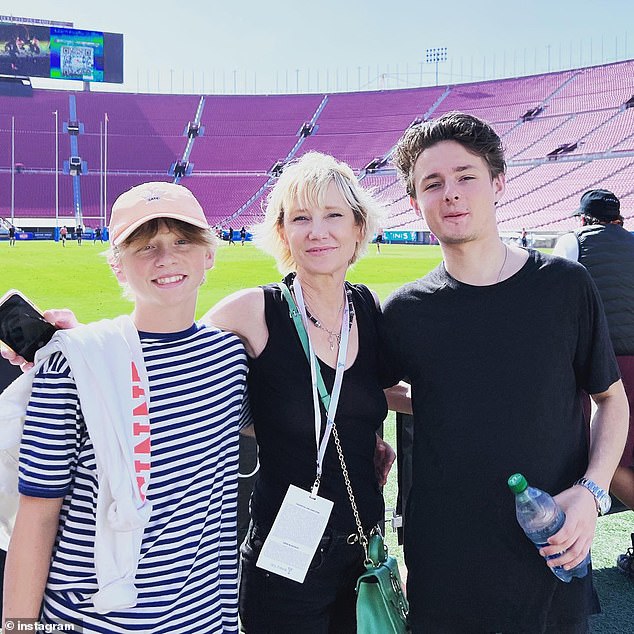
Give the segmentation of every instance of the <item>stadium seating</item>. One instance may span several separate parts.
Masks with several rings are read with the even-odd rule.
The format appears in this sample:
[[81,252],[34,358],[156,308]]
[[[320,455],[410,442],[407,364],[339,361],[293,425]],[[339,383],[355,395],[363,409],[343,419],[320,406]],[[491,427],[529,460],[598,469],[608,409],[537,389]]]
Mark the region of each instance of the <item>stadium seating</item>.
[[[107,206],[124,190],[145,180],[170,180],[169,165],[182,158],[190,139],[192,173],[181,180],[201,199],[212,224],[250,226],[260,220],[267,193],[275,180],[271,168],[313,150],[330,153],[349,163],[368,187],[374,188],[389,213],[384,229],[424,230],[423,222],[413,213],[403,187],[388,160],[396,141],[413,121],[436,117],[453,109],[470,112],[491,122],[502,138],[508,158],[507,191],[497,210],[502,230],[567,230],[575,225],[570,217],[583,190],[600,186],[612,189],[621,198],[625,217],[634,216],[634,108],[624,107],[634,94],[634,60],[534,76],[450,86],[354,93],[267,96],[161,95],[34,90],[32,97],[0,97],[0,182],[0,218],[11,215],[11,117],[15,127],[14,213],[17,218],[54,216],[55,110],[58,114],[60,170],[71,154],[70,136],[64,132],[64,123],[69,121],[72,95],[83,131],[77,138],[79,156],[89,167],[80,179],[83,218],[88,227],[101,222],[103,151],[107,125]],[[74,210],[71,178],[60,173],[60,213],[72,223]],[[200,113],[201,134],[192,140],[187,137],[187,126]]]
[[348,163],[356,170],[361,170],[373,159],[384,156],[392,147],[404,131],[413,120],[424,115],[443,92],[441,88],[339,94],[329,95],[328,100],[317,121],[317,131],[306,140],[297,156],[311,150],[329,153]]

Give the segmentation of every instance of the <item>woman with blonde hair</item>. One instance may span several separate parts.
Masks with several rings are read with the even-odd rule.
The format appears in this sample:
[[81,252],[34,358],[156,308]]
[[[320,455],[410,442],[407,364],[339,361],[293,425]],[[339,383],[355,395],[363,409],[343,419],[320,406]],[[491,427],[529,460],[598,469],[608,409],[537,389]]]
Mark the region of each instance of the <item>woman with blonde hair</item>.
[[[383,519],[384,507],[381,489],[386,474],[376,474],[374,463],[376,433],[388,412],[384,390],[398,381],[384,365],[380,349],[378,300],[366,286],[346,282],[347,269],[364,253],[381,220],[383,209],[359,183],[350,167],[327,155],[311,152],[286,168],[270,194],[263,224],[254,228],[255,244],[274,257],[284,278],[283,283],[239,291],[222,301],[205,316],[215,326],[234,332],[243,340],[249,357],[248,392],[259,449],[260,469],[251,500],[252,522],[241,552],[240,611],[243,628],[248,634],[293,632],[350,634],[356,632],[355,607],[355,581],[364,569],[364,550],[359,543],[356,514],[366,536]],[[291,525],[289,517],[297,518],[297,509],[309,507],[317,497],[334,503],[303,583],[269,559],[280,544],[273,536],[265,558],[259,557],[277,516],[286,531],[305,534],[315,529],[312,523]],[[283,502],[287,495],[305,496],[291,511]],[[317,387],[320,373],[330,401],[319,398]],[[356,504],[356,513],[352,508],[350,492]],[[303,345],[301,331],[307,334]]]

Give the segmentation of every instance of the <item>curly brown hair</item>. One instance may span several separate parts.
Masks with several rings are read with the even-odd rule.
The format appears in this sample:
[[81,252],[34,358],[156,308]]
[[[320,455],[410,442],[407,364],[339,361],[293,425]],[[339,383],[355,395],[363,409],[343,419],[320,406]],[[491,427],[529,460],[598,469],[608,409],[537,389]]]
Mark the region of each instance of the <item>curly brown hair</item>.
[[456,141],[472,154],[479,156],[487,163],[492,179],[506,171],[504,152],[500,138],[490,125],[475,116],[460,112],[448,112],[437,119],[423,122],[410,127],[400,139],[395,149],[392,160],[405,184],[408,195],[415,199],[416,195],[413,179],[414,166],[420,154],[426,149],[442,141]]

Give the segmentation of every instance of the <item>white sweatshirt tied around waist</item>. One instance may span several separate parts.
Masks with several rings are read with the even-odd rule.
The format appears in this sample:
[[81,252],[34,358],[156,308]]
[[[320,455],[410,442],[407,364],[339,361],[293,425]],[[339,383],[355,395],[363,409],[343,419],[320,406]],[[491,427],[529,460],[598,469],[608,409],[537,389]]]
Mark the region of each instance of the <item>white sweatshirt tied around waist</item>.
[[35,373],[52,354],[60,351],[68,361],[77,387],[81,409],[94,448],[98,483],[94,556],[99,591],[92,597],[96,612],[104,613],[136,606],[138,593],[134,584],[144,530],[150,518],[151,504],[145,497],[150,476],[149,386],[138,333],[130,317],[122,316],[112,320],[105,320],[68,330],[58,331],[47,345],[36,353],[35,367],[16,380],[0,395],[0,546],[6,549],[17,511],[18,455],[25,415]]

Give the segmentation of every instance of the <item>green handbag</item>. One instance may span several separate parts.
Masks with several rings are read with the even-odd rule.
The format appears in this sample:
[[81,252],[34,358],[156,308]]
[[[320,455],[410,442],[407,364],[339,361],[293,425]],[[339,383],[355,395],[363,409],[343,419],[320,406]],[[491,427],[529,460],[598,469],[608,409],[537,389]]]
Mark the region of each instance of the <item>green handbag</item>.
[[356,585],[357,599],[356,609],[357,623],[357,634],[404,634],[410,631],[407,622],[409,606],[403,591],[396,558],[389,556],[381,534],[372,534],[368,542],[368,557],[365,564],[367,570],[359,578]]

